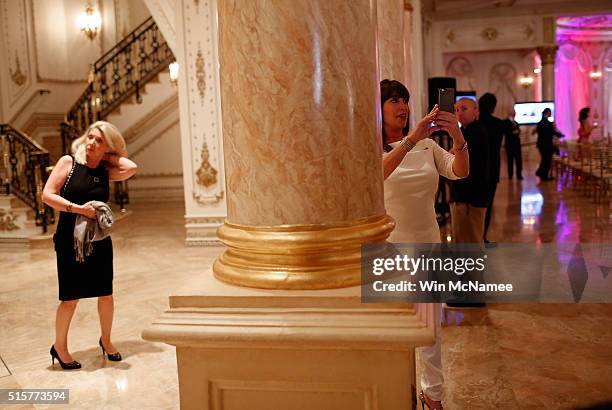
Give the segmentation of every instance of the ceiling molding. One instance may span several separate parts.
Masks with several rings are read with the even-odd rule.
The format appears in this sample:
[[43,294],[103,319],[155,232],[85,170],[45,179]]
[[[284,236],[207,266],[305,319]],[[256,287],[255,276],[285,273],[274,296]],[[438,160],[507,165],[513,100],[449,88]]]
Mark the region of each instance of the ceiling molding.
[[484,1],[472,2],[471,4],[456,2],[465,5],[462,8],[454,6],[450,7],[444,7],[444,2],[440,3],[437,1],[433,8],[426,9],[425,15],[435,21],[442,21],[459,20],[479,18],[486,18],[520,16],[550,15],[559,16],[601,14],[611,12],[610,0],[584,0],[580,1],[570,0],[564,0],[546,3],[539,2],[534,0],[527,5],[525,1],[509,6],[496,6],[497,1]]

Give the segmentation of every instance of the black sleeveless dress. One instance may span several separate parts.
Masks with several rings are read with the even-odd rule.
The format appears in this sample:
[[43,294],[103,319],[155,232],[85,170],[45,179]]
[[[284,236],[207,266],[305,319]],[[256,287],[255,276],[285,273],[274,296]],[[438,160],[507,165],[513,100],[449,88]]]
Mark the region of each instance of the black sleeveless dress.
[[[57,265],[59,288],[59,299],[63,301],[110,295],[114,292],[112,286],[113,278],[113,254],[111,238],[108,237],[100,241],[93,241],[93,252],[82,262],[76,262],[74,247],[74,227],[77,214],[64,212],[60,212],[56,233],[53,238],[57,257]],[[76,204],[81,205],[93,200],[107,202],[109,198],[109,179],[108,170],[101,164],[95,169],[90,168],[85,165],[76,163],[72,174],[64,191],[61,196]]]

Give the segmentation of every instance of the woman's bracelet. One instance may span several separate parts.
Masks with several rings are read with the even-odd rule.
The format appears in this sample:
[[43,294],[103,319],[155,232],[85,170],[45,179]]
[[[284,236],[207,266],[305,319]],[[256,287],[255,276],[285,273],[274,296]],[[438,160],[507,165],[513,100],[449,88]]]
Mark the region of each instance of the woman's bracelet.
[[71,213],[72,213],[72,211],[73,203],[71,202],[70,201],[66,207],[66,212]]
[[457,152],[462,152],[467,151],[468,147],[467,140],[466,142],[465,139],[463,144],[459,149],[458,147]]
[[407,152],[411,151],[416,145],[407,135],[402,141],[400,144],[406,151]]

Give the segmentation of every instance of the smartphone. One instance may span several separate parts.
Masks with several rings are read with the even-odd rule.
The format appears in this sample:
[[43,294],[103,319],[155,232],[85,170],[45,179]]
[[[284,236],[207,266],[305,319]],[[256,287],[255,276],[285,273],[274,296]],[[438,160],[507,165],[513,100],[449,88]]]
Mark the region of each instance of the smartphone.
[[455,101],[455,88],[438,88],[438,105],[441,111],[445,111],[447,112],[454,113],[455,111],[454,107]]

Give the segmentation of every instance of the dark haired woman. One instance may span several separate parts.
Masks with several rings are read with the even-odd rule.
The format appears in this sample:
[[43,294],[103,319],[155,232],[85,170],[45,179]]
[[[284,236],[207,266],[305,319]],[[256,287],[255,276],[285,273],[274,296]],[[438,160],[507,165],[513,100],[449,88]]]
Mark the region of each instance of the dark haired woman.
[[578,120],[580,124],[578,131],[578,143],[582,143],[587,144],[589,143],[589,139],[592,132],[595,127],[591,124],[590,119],[590,107],[585,107],[580,110]]
[[[383,164],[385,183],[385,204],[387,211],[396,221],[396,228],[387,240],[397,243],[440,243],[440,233],[435,214],[434,203],[440,175],[450,179],[465,178],[469,172],[469,162],[467,145],[458,126],[458,122],[454,114],[442,111],[436,106],[431,112],[418,122],[416,128],[409,133],[407,127],[409,92],[400,82],[392,80],[383,80],[381,84],[382,130],[384,151]],[[443,375],[442,371],[440,329],[442,306],[436,303],[435,308],[436,333],[435,345],[419,349],[422,367],[420,398],[423,406],[427,405],[431,409],[441,409]],[[446,151],[428,137],[436,130],[443,130],[449,133],[453,141],[454,155]],[[433,120],[437,124],[433,128],[428,126]]]

